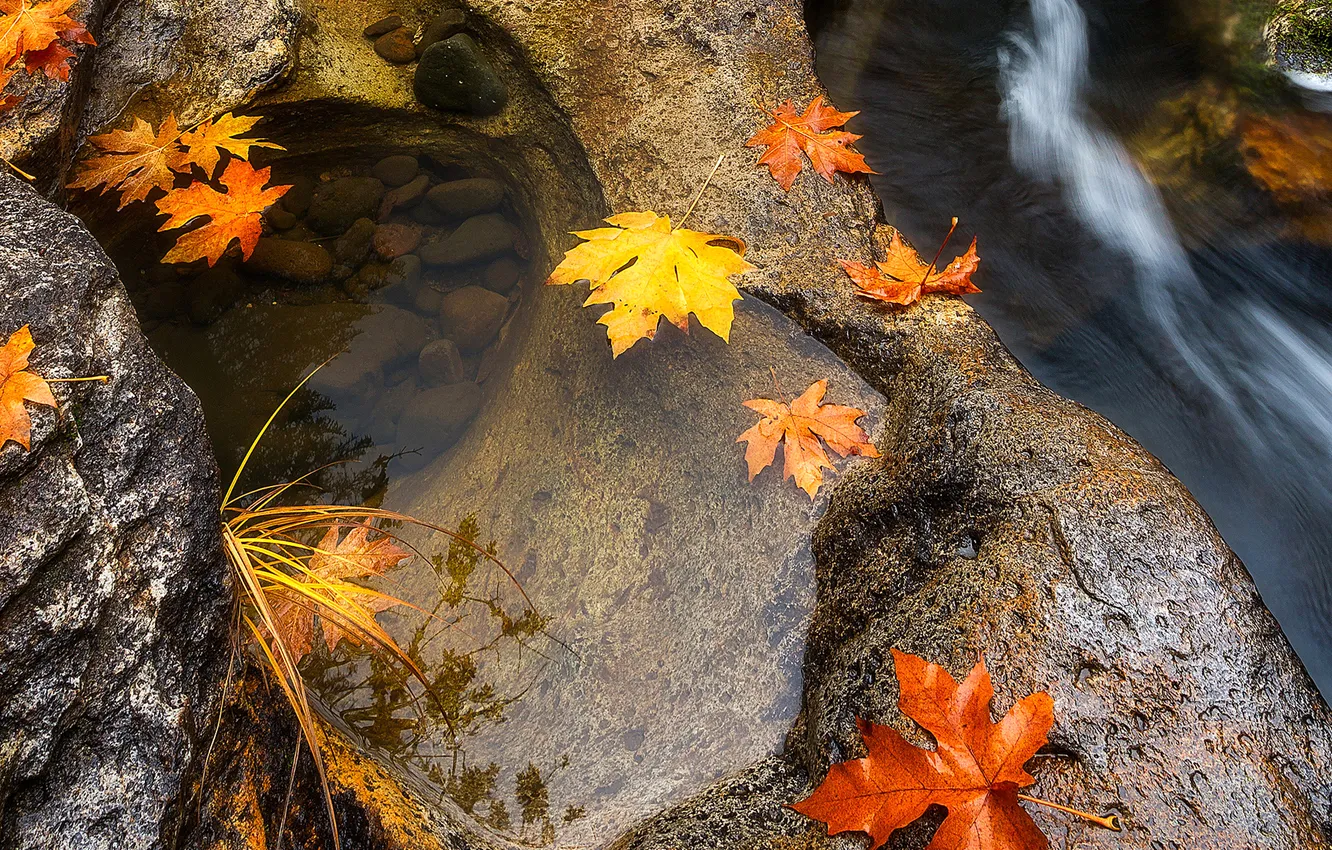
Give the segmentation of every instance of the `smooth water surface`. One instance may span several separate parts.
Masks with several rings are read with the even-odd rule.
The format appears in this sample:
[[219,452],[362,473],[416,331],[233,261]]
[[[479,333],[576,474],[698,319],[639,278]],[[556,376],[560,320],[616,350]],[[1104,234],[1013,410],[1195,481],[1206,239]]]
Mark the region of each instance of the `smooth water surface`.
[[1332,122],[1325,95],[1299,89],[1266,66],[1259,38],[1265,3],[1045,0],[1008,4],[958,0],[854,0],[813,6],[818,69],[839,108],[864,111],[849,127],[860,134],[887,217],[918,245],[933,250],[956,214],[963,233],[979,235],[984,294],[968,298],[1042,382],[1106,415],[1163,459],[1201,501],[1253,574],[1265,599],[1325,693],[1332,685],[1332,277],[1332,210],[1329,205]]
[[[273,407],[310,369],[332,358],[275,422],[240,482],[242,491],[318,471],[297,494],[322,501],[378,504],[460,532],[503,565],[444,535],[407,527],[399,533],[425,555],[390,572],[380,584],[415,607],[390,609],[379,618],[429,677],[436,699],[373,653],[344,644],[308,655],[302,668],[327,714],[446,805],[456,805],[499,834],[537,845],[584,847],[605,843],[636,822],[777,750],[799,711],[804,633],[814,600],[810,534],[825,505],[780,478],[780,462],[750,484],[737,437],[757,420],[740,402],[755,397],[791,399],[819,378],[829,380],[828,401],[861,407],[870,431],[879,423],[884,401],[833,355],[774,310],[750,299],[738,303],[730,344],[695,325],[688,335],[668,326],[613,361],[597,309],[582,309],[587,286],[546,287],[531,248],[540,234],[516,234],[528,216],[510,200],[481,216],[516,233],[496,255],[466,264],[408,263],[400,275],[362,250],[337,281],[291,282],[250,264],[227,263],[222,271],[157,265],[163,247],[152,239],[108,237],[157,351],[199,394],[224,473],[230,475]],[[281,236],[349,257],[346,235],[311,211]],[[469,226],[412,211],[388,222],[426,228],[423,246]],[[313,206],[336,180],[363,180],[367,163],[321,177]],[[496,263],[522,269],[512,287],[496,284]],[[432,185],[458,178],[453,172],[429,176]]]

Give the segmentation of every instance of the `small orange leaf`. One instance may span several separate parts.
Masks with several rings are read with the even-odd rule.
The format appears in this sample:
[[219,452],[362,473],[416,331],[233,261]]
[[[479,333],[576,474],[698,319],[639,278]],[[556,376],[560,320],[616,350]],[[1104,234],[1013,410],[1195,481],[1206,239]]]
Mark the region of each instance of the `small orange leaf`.
[[977,252],[977,242],[974,238],[968,251],[944,268],[934,269],[921,260],[917,252],[902,239],[900,232],[894,229],[885,260],[870,266],[848,261],[838,261],[857,285],[857,294],[869,299],[905,305],[913,304],[924,294],[936,293],[963,294],[977,293],[981,291],[970,279],[979,267],[980,259]]
[[289,191],[289,186],[265,187],[270,175],[270,168],[257,170],[244,160],[232,159],[219,180],[228,192],[219,192],[206,183],[196,182],[185,188],[173,191],[157,201],[158,210],[170,217],[158,230],[163,231],[182,227],[199,217],[209,217],[210,221],[203,226],[183,234],[163,259],[163,263],[186,262],[206,258],[210,266],[215,265],[234,239],[239,240],[244,258],[249,259],[262,232],[262,212]]
[[765,416],[762,420],[737,438],[737,442],[747,441],[746,457],[750,481],[774,462],[777,445],[784,444],[784,478],[790,478],[813,499],[823,481],[823,469],[835,469],[820,443],[820,438],[842,458],[852,454],[868,457],[880,457],[868,436],[855,422],[866,412],[853,407],[820,404],[827,387],[827,380],[820,380],[813,384],[789,406],[769,399],[746,400],[743,404]]
[[24,401],[55,408],[56,401],[46,381],[28,370],[28,358],[35,346],[29,327],[25,325],[10,336],[6,344],[0,348],[0,449],[10,440],[17,442],[26,450],[30,450],[31,419],[24,406]]
[[1018,802],[1018,790],[1035,782],[1022,767],[1046,741],[1053,722],[1053,700],[1042,691],[1020,700],[997,725],[990,717],[993,686],[983,661],[978,662],[960,686],[944,668],[893,649],[893,656],[900,687],[899,709],[934,736],[937,746],[933,751],[916,748],[893,729],[857,719],[867,751],[866,758],[832,765],[824,781],[808,798],[790,807],[827,825],[829,835],[850,831],[869,833],[872,850],[885,844],[894,832],[919,818],[930,805],[942,805],[949,811],[926,850],[1048,850],[1048,840]]
[[0,0],[0,67],[6,67],[21,59],[27,54],[45,50],[66,32],[74,34],[77,40],[87,32],[82,25],[67,14],[68,9],[75,4],[75,0]]
[[831,128],[841,127],[858,112],[843,113],[824,103],[821,94],[810,103],[803,115],[796,113],[792,100],[787,100],[769,113],[773,123],[757,132],[746,142],[746,146],[768,146],[758,161],[758,165],[767,165],[772,175],[785,191],[789,191],[796,177],[803,168],[802,152],[807,156],[814,170],[831,183],[836,172],[853,173],[873,173],[862,156],[849,147],[863,136]]

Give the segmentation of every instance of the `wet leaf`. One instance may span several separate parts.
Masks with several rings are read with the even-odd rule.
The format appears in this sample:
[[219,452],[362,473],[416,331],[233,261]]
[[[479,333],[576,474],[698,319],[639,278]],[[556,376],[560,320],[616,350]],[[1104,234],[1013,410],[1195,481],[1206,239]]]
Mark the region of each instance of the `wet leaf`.
[[815,171],[831,183],[835,173],[875,173],[867,165],[862,155],[851,149],[851,145],[863,136],[832,128],[841,127],[859,112],[842,113],[825,103],[821,95],[814,98],[803,114],[797,114],[792,100],[787,100],[768,114],[774,122],[757,132],[746,143],[747,147],[764,146],[768,148],[757,162],[768,167],[770,172],[784,190],[789,191],[796,177],[803,169],[802,152]]
[[933,269],[921,259],[916,251],[902,239],[900,232],[894,229],[886,258],[872,266],[846,261],[838,261],[857,285],[857,294],[869,299],[905,305],[913,304],[924,294],[936,293],[967,294],[981,292],[970,279],[980,264],[975,238],[966,254],[956,258],[945,268]]
[[363,617],[402,603],[391,597],[344,580],[381,575],[411,555],[384,535],[370,541],[369,536],[375,529],[366,523],[352,527],[339,541],[343,526],[331,525],[306,562],[306,572],[297,579],[305,585],[298,595],[295,591],[277,590],[271,592],[277,634],[297,662],[314,648],[314,613],[319,612],[323,638],[330,653],[343,639],[359,646],[361,639],[356,630],[345,629],[339,624],[349,618],[346,613],[350,606],[358,606]]
[[586,279],[593,288],[584,305],[611,304],[613,308],[598,320],[606,328],[615,358],[642,338],[653,339],[661,317],[687,332],[689,313],[693,313],[702,325],[727,341],[734,316],[733,303],[742,297],[728,278],[754,268],[743,260],[744,243],[735,238],[671,227],[669,218],[650,211],[619,214],[605,220],[613,226],[574,233],[586,241],[570,251],[545,283],[556,286]]
[[26,450],[30,450],[31,419],[24,406],[25,402],[55,407],[56,401],[46,381],[28,370],[28,358],[35,346],[29,327],[25,325],[9,337],[7,342],[0,350],[0,449],[10,440],[17,442]]
[[1020,700],[997,725],[989,713],[994,688],[983,661],[978,662],[960,686],[944,668],[893,649],[896,672],[901,690],[898,708],[935,737],[936,750],[922,750],[909,743],[893,729],[858,720],[868,754],[865,758],[832,765],[825,779],[810,797],[792,806],[795,810],[827,824],[829,835],[853,830],[870,834],[872,850],[885,844],[894,832],[919,818],[930,805],[941,805],[949,811],[926,850],[1047,850],[1047,839],[1018,802],[1017,790],[1032,785],[1035,780],[1022,767],[1046,741],[1053,722],[1053,700],[1042,691]]
[[175,172],[188,167],[187,151],[180,144],[181,135],[175,117],[170,114],[156,132],[147,121],[136,117],[131,130],[118,130],[92,137],[88,140],[103,153],[84,162],[76,179],[69,184],[71,188],[91,190],[100,186],[103,194],[114,189],[122,193],[119,210],[137,200],[145,200],[154,189],[170,190],[174,184]]
[[28,54],[45,50],[62,37],[94,44],[83,25],[66,14],[77,0],[0,0],[0,67],[7,67],[21,60]]
[[199,217],[207,217],[211,220],[203,226],[183,234],[163,259],[164,263],[187,262],[206,258],[211,267],[218,261],[234,239],[239,241],[243,257],[247,259],[253,251],[262,232],[262,212],[289,191],[289,186],[266,187],[270,172],[268,168],[257,170],[244,160],[233,159],[219,180],[228,192],[219,192],[206,183],[196,182],[183,189],[174,190],[157,202],[158,211],[169,215],[168,221],[161,226],[160,231],[183,227]]
[[821,380],[814,383],[790,405],[768,399],[754,399],[743,403],[765,417],[736,440],[748,443],[745,456],[751,481],[763,470],[773,463],[778,445],[784,445],[784,478],[792,478],[813,499],[823,481],[823,469],[836,469],[824,450],[820,440],[842,457],[854,454],[869,457],[880,457],[868,436],[855,422],[866,412],[857,408],[820,403],[827,389],[827,380]]
[[236,116],[229,112],[215,120],[206,121],[193,130],[182,134],[180,141],[187,150],[186,162],[198,165],[208,177],[212,177],[220,160],[219,150],[226,151],[236,158],[246,160],[250,158],[251,149],[256,147],[269,149],[284,150],[280,145],[261,139],[242,139],[238,137],[251,131],[261,119],[257,117]]

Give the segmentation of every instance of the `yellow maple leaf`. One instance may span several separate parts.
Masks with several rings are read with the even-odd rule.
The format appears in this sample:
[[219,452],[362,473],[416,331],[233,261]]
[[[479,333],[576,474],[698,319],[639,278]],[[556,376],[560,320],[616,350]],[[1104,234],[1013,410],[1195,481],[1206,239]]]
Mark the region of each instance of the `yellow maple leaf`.
[[265,187],[271,168],[257,170],[245,160],[235,159],[228,164],[219,181],[229,191],[219,192],[206,183],[198,182],[172,192],[157,201],[158,210],[170,217],[160,228],[158,232],[182,227],[199,217],[209,217],[210,221],[203,226],[183,234],[163,259],[163,263],[186,262],[206,258],[210,266],[215,265],[234,239],[239,240],[244,258],[248,260],[262,232],[262,212],[289,191],[290,186]]
[[727,341],[734,315],[733,302],[742,297],[728,278],[755,268],[742,259],[746,247],[740,239],[679,228],[671,229],[670,219],[649,211],[618,214],[605,220],[611,227],[573,233],[586,241],[569,251],[545,283],[557,286],[587,279],[593,288],[583,305],[612,304],[612,309],[601,317],[616,358],[641,338],[653,339],[661,317],[687,332],[689,314],[694,313],[700,324]]
[[0,449],[9,439],[17,442],[26,450],[30,449],[30,435],[31,423],[29,415],[24,408],[24,402],[55,407],[56,401],[46,381],[28,370],[28,357],[36,347],[28,326],[25,325],[9,337],[5,345],[0,348]]
[[240,159],[248,160],[251,148],[258,147],[279,150],[285,150],[282,146],[262,139],[241,139],[237,137],[250,131],[261,119],[257,117],[236,116],[229,112],[215,120],[205,121],[194,130],[183,133],[180,138],[181,144],[187,149],[186,158],[188,163],[197,164],[211,178],[220,160],[219,148]]
[[154,188],[170,190],[174,183],[175,172],[188,166],[187,152],[180,144],[181,135],[174,115],[169,115],[156,133],[148,122],[136,117],[132,130],[117,130],[89,138],[90,143],[105,152],[86,161],[76,179],[70,183],[70,188],[91,189],[101,186],[103,194],[114,189],[123,192],[119,210],[136,200],[145,200]]

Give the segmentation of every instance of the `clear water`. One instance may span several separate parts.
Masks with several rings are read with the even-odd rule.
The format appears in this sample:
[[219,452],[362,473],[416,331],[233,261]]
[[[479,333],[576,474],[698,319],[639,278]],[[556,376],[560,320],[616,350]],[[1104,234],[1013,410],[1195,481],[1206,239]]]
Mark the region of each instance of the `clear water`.
[[954,0],[815,4],[818,69],[839,108],[864,110],[850,128],[860,133],[889,219],[921,245],[941,238],[952,214],[980,238],[983,294],[970,299],[1026,365],[1047,385],[1096,409],[1143,442],[1189,485],[1252,572],[1266,600],[1321,688],[1332,687],[1332,449],[1332,285],[1327,176],[1297,164],[1281,188],[1264,182],[1256,166],[1271,156],[1254,141],[1267,126],[1289,129],[1282,152],[1326,163],[1332,132],[1325,94],[1302,89],[1265,66],[1258,35],[1266,3],[1216,1],[1191,3],[1043,0],[1008,5]]
[[[755,422],[743,399],[796,395],[818,378],[830,380],[829,400],[870,410],[862,424],[875,428],[884,402],[832,354],[775,311],[751,299],[740,302],[729,346],[698,326],[686,335],[671,327],[614,360],[583,287],[543,287],[541,262],[514,255],[525,271],[504,307],[505,323],[483,350],[466,352],[459,380],[478,401],[461,427],[419,429],[405,437],[403,421],[430,383],[417,351],[429,340],[449,335],[438,299],[477,279],[484,266],[446,272],[427,266],[417,296],[393,286],[368,291],[327,281],[297,286],[238,266],[242,285],[222,310],[200,310],[197,295],[212,284],[200,267],[158,267],[165,246],[137,231],[105,234],[157,351],[199,394],[222,467],[228,475],[275,404],[311,368],[334,357],[278,420],[249,468],[241,489],[295,478],[321,466],[307,495],[329,501],[379,504],[466,534],[494,552],[514,578],[439,534],[403,533],[434,561],[418,559],[389,573],[384,588],[414,604],[379,616],[425,670],[448,709],[448,718],[397,670],[348,645],[309,657],[303,668],[330,717],[418,781],[425,794],[449,799],[495,831],[528,843],[571,847],[601,845],[644,817],[779,749],[799,709],[803,637],[814,598],[809,535],[823,508],[772,469],[749,484],[738,435]],[[530,218],[509,202],[501,211],[515,226]],[[332,239],[294,231],[299,237],[332,247]],[[281,180],[300,176],[279,162]]]

